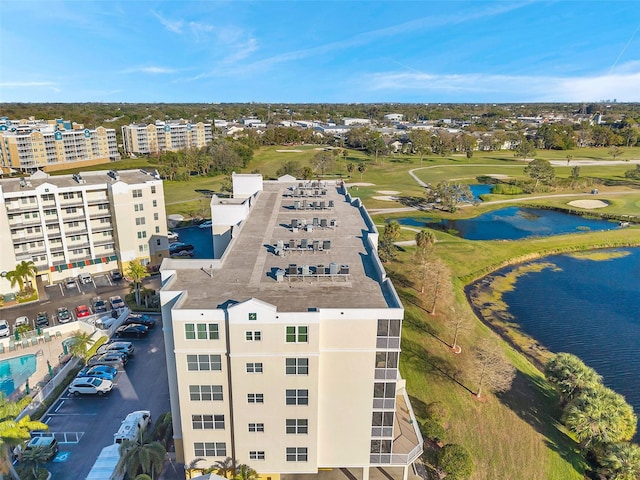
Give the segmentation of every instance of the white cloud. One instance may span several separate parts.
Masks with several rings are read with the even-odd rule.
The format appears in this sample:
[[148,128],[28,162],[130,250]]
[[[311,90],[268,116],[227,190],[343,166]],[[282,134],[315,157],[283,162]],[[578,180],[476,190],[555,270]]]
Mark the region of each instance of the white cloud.
[[175,20],[173,21],[164,17],[155,11],[150,12],[155,16],[166,29],[174,33],[180,34],[183,33],[184,21],[180,20]]
[[445,95],[453,101],[472,101],[481,97],[488,100],[503,101],[566,101],[570,102],[593,101],[609,98],[627,102],[640,100],[638,88],[640,84],[640,61],[634,65],[626,65],[619,68],[619,73],[576,77],[544,76],[518,76],[483,74],[433,74],[418,72],[399,72],[368,74],[360,80],[371,91],[403,92],[419,93],[432,96]]
[[143,66],[139,67],[134,67],[126,69],[120,72],[124,74],[136,73],[157,74],[169,74],[177,72],[177,70],[169,68],[157,66]]
[[43,87],[53,87],[56,85],[51,82],[44,82],[29,81],[25,82],[0,82],[0,87],[13,88],[22,88]]

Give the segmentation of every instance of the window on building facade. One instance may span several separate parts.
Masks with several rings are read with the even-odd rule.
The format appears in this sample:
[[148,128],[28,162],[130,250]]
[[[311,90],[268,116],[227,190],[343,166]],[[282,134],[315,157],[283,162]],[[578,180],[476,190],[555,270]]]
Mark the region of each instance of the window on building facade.
[[308,375],[309,365],[308,358],[286,358],[285,361],[286,368],[285,369],[287,375]]
[[394,369],[398,367],[398,360],[399,352],[386,351],[388,352],[376,352],[376,368],[394,368]]
[[135,204],[134,207],[134,211],[136,212],[143,211],[144,209],[144,204]]
[[256,393],[250,393],[247,395],[248,403],[264,403],[264,394]]
[[308,389],[286,389],[286,405],[308,405]]
[[151,193],[154,194],[156,193],[156,186],[151,186]]
[[259,362],[255,362],[257,363],[246,363],[246,372],[249,373],[263,373],[263,363]]
[[245,334],[245,339],[248,341],[260,341],[261,339],[261,331],[246,331]]
[[143,239],[147,237],[147,232],[145,231],[140,231],[136,233],[138,234],[137,235],[138,239]]
[[374,398],[385,398],[389,399],[391,398],[395,398],[395,390],[396,384],[392,382],[385,382],[387,383],[379,382],[375,382],[374,385]]
[[286,434],[308,434],[308,419],[286,419]]
[[155,226],[155,233],[158,234],[160,233],[160,228],[159,226]]
[[308,326],[286,326],[286,343],[308,343]]
[[307,447],[286,447],[286,460],[292,462],[306,462],[308,459],[308,451]]
[[146,244],[142,244],[137,248],[139,248],[139,252],[144,252],[148,251],[148,245]]
[[153,218],[154,216],[154,221],[158,221],[159,219],[159,215],[158,213],[154,213]]
[[249,455],[250,460],[265,460],[265,452],[263,451],[251,451],[250,450]]
[[188,370],[193,371],[221,371],[221,355],[204,355],[187,355],[187,364]]
[[143,217],[136,217],[135,221],[137,226],[144,225],[145,223],[145,218]]
[[248,431],[254,433],[260,433],[264,432],[264,423],[249,423],[248,426]]
[[222,385],[189,385],[190,396],[190,400],[195,401],[223,401],[223,394]]
[[214,323],[196,323],[198,324],[190,323],[185,323],[185,339],[219,339],[219,329],[218,324]]
[[142,196],[142,190],[140,189],[133,189],[132,192],[133,198],[141,198]]
[[215,415],[204,414],[200,415],[192,415],[192,429],[210,429],[223,430],[225,427],[224,415]]
[[153,207],[157,207],[157,200],[153,200],[152,205],[153,203]]
[[227,457],[226,442],[194,442],[194,453],[196,457],[212,456],[215,457]]

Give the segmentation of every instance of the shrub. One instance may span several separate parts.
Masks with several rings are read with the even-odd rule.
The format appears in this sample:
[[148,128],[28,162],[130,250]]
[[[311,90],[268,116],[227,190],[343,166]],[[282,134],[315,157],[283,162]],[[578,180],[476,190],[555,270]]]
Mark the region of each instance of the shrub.
[[423,422],[421,426],[421,431],[424,437],[428,438],[436,442],[443,441],[446,436],[446,431],[439,421],[433,418],[429,418]]
[[443,447],[438,454],[438,470],[445,474],[447,479],[454,480],[465,480],[469,478],[473,471],[473,460],[467,449],[461,445],[457,444],[448,444]]
[[500,183],[502,184],[497,184],[493,186],[491,194],[514,195],[518,195],[523,193],[522,188],[516,185],[508,184],[504,184]]

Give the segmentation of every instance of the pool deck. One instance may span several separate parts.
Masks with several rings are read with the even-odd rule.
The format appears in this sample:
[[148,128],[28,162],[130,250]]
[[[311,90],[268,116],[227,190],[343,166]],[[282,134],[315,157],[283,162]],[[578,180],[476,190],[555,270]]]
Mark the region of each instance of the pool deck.
[[[29,379],[30,393],[34,394],[38,391],[51,380],[47,363],[49,361],[55,375],[60,369],[62,365],[60,359],[63,355],[63,350],[62,341],[72,335],[70,334],[62,334],[59,336],[52,335],[49,341],[45,341],[44,338],[40,338],[34,346],[30,341],[28,346],[22,346],[21,341],[18,347],[17,341],[15,350],[9,351],[6,347],[4,353],[0,353],[0,360],[5,360],[30,354],[36,354],[36,371]],[[25,394],[25,383],[22,383],[8,398],[11,400],[17,400]]]

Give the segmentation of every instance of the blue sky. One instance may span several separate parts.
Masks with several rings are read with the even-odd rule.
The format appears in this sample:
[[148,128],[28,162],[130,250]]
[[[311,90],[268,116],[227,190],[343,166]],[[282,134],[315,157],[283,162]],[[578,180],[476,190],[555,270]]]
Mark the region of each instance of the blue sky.
[[602,100],[640,101],[640,5],[638,1],[453,1],[218,1],[64,1],[0,0],[0,102],[284,102],[288,103],[393,102],[586,102]]

